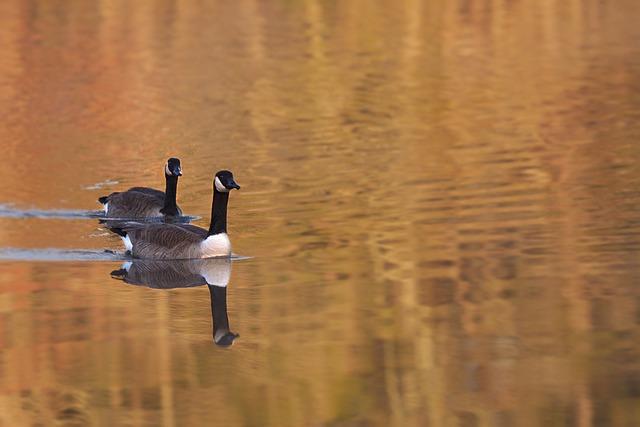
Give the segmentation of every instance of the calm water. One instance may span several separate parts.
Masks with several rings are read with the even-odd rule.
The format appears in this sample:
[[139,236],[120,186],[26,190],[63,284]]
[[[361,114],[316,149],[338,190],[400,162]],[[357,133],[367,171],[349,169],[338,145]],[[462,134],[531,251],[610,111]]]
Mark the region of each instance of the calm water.
[[[0,426],[400,426],[639,426],[640,416],[640,3],[634,0],[404,1],[256,1],[219,2],[35,1],[0,1],[0,147]],[[180,156],[184,170],[177,197],[185,212],[202,217],[196,224],[208,224],[212,174],[223,167],[233,170],[242,190],[231,195],[229,221],[235,252],[252,258],[212,268],[225,287],[192,286],[192,267],[137,268],[154,278],[123,277],[120,258],[102,250],[121,250],[120,242],[82,212],[97,209],[96,197],[134,185],[163,186],[162,166],[169,156]],[[229,348],[214,344],[211,305],[218,324],[239,335]]]

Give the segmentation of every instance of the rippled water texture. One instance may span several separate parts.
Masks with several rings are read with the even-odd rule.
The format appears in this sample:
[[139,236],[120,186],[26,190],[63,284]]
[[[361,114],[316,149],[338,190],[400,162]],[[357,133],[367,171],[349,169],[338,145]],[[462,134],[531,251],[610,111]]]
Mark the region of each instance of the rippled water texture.
[[[0,415],[0,426],[371,426],[639,426],[640,419],[640,4],[637,0],[397,1],[39,1],[5,0],[0,3]],[[221,267],[152,267],[123,263],[120,243],[92,217],[98,196],[134,185],[163,186],[162,166],[169,156],[181,157],[184,173],[177,192],[181,208],[207,226],[213,172],[231,168],[243,190],[231,194],[229,220],[234,252],[249,258]],[[203,277],[213,277],[216,286],[200,286]]]

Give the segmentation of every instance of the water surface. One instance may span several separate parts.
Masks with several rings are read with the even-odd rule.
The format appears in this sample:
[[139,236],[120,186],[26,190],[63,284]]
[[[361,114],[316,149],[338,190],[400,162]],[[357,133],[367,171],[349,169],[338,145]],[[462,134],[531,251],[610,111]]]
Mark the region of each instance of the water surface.
[[[41,215],[0,215],[0,249],[25,255],[0,259],[0,425],[263,426],[640,426],[640,149],[640,3],[631,0],[537,1],[368,1],[64,2],[8,0],[0,3],[0,138],[2,150],[0,208]],[[243,190],[231,194],[229,222],[234,252],[253,258],[234,263],[225,297],[229,323],[239,336],[229,348],[214,345],[210,292],[203,286],[155,290],[111,278],[123,260],[85,257],[50,260],[28,254],[121,251],[120,241],[93,219],[74,214],[98,210],[97,197],[138,184],[163,188],[163,164],[169,156],[180,157],[184,169],[177,194],[181,208],[207,226],[213,172],[230,168]]]

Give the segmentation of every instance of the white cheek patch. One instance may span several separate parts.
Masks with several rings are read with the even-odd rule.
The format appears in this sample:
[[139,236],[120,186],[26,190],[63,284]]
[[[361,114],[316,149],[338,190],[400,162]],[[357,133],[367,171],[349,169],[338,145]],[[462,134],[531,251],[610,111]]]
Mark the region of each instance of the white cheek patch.
[[214,181],[216,189],[220,192],[229,192],[229,188],[228,190],[221,182],[217,176],[216,176]]
[[172,175],[171,171],[170,173],[168,162],[165,166],[165,174],[168,175]]

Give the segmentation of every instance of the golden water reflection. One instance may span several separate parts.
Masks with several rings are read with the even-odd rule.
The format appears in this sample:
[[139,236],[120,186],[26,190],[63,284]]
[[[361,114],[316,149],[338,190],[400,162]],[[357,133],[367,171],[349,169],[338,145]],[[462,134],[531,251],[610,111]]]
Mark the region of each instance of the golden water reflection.
[[[235,252],[254,258],[234,263],[226,296],[228,319],[241,335],[229,349],[213,345],[211,299],[203,287],[156,290],[115,281],[109,276],[122,265],[110,262],[0,262],[0,426],[42,425],[415,426],[634,426],[640,424],[639,190],[640,86],[640,3],[630,0],[369,2],[260,1],[216,2],[48,2],[11,0],[0,3],[0,104],[3,165],[0,169],[0,204],[39,209],[98,209],[96,199],[107,192],[136,185],[161,186],[165,158],[178,155],[185,169],[177,195],[184,212],[208,219],[213,172],[230,168],[244,187],[231,197],[229,223]],[[120,249],[120,242],[93,220],[0,217],[0,248]]]

